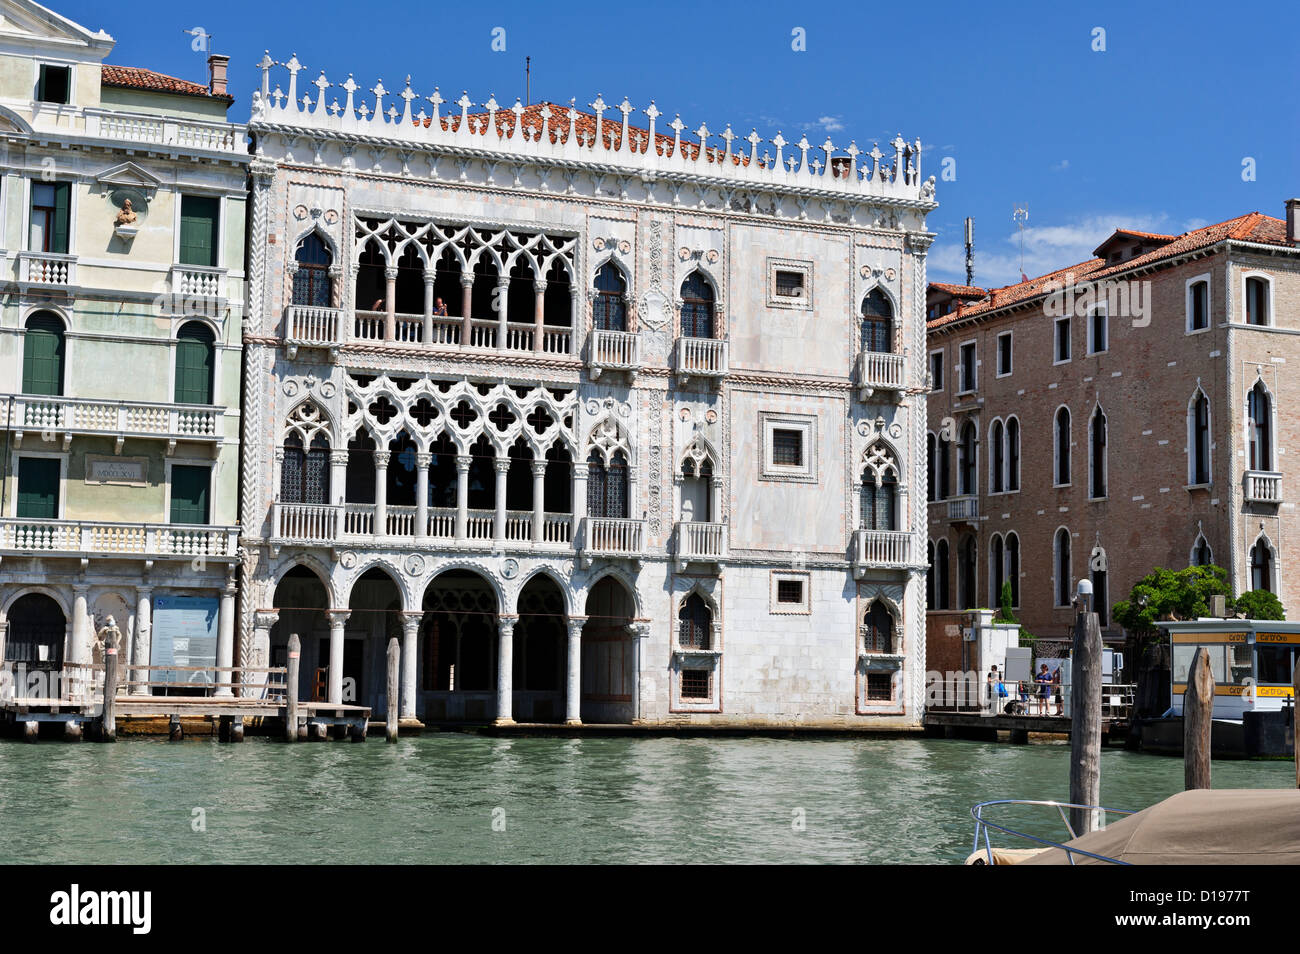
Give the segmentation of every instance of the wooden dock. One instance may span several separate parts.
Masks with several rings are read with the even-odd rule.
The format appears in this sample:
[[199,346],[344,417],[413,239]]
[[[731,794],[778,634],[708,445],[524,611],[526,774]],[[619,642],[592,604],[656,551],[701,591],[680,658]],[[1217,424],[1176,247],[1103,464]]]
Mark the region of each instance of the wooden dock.
[[[968,739],[980,741],[1001,741],[1001,734],[1007,734],[1013,744],[1028,744],[1030,733],[1071,736],[1072,720],[1066,716],[1046,715],[988,715],[979,711],[927,709],[924,719],[926,734],[935,737]],[[1128,737],[1128,718],[1103,719],[1102,730],[1103,744],[1121,741]]]
[[[34,742],[40,737],[42,725],[59,724],[64,739],[77,740],[84,736],[109,741],[116,738],[118,721],[168,720],[170,739],[182,739],[185,725],[198,721],[216,723],[221,741],[239,742],[243,740],[246,724],[288,739],[348,738],[365,741],[371,709],[364,706],[297,700],[296,681],[287,680],[287,668],[213,668],[174,666],[121,666],[126,678],[119,686],[114,659],[98,664],[72,664],[11,683],[0,698],[0,729]],[[57,694],[26,694],[30,684],[59,690]],[[287,729],[291,711],[297,729],[291,736]]]

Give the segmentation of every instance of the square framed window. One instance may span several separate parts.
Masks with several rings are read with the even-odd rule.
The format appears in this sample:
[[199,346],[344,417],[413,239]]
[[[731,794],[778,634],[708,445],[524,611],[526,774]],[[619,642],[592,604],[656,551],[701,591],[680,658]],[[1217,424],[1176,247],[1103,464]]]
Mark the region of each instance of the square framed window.
[[893,702],[893,674],[889,672],[879,672],[869,671],[866,675],[866,699],[867,703],[878,702]]
[[71,100],[72,78],[70,65],[40,64],[38,74],[35,99],[39,102],[62,105],[70,104]]
[[168,462],[167,467],[169,522],[173,524],[204,525],[209,524],[212,511],[211,488],[213,467],[209,464],[185,464]]
[[767,258],[767,303],[769,307],[803,310],[811,310],[813,306],[813,266],[812,262],[775,258]]
[[771,573],[769,610],[771,614],[792,615],[807,615],[811,612],[810,576],[805,572],[790,572],[774,571]]
[[1005,377],[1011,375],[1012,371],[1013,349],[1013,334],[1010,330],[997,335],[997,377]]
[[959,351],[959,394],[973,393],[977,388],[977,381],[978,369],[976,344],[973,340],[962,344]]
[[65,458],[61,455],[24,455],[16,456],[17,488],[14,501],[14,517],[32,520],[58,520],[62,512]]
[[1056,319],[1054,329],[1054,364],[1068,363],[1072,358],[1072,336],[1071,320],[1068,316]]
[[930,382],[932,391],[943,391],[945,386],[944,375],[944,351],[932,351],[929,356],[929,360]]
[[905,709],[901,693],[902,664],[900,660],[872,660],[858,670],[856,692],[856,710],[859,715],[901,714]]
[[1088,355],[1103,353],[1108,351],[1108,315],[1105,309],[1096,309],[1088,317]]
[[683,668],[680,675],[680,697],[683,702],[710,702],[712,698],[712,680],[713,672],[709,669]]
[[215,196],[181,195],[178,243],[178,260],[179,264],[212,267],[218,265],[219,239],[219,225],[221,206],[221,199]]
[[1210,273],[1204,273],[1188,280],[1186,284],[1186,333],[1190,334],[1210,329]]
[[768,479],[816,481],[816,462],[815,417],[760,412],[760,443],[763,449],[761,476]]

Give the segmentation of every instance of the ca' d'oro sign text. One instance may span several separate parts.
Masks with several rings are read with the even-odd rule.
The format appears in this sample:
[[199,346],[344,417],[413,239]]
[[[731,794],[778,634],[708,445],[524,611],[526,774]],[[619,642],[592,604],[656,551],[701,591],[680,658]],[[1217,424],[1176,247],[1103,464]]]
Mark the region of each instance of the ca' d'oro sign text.
[[56,891],[51,896],[50,923],[57,926],[130,926],[135,935],[149,934],[151,927],[151,891],[82,891],[75,882],[68,891]]

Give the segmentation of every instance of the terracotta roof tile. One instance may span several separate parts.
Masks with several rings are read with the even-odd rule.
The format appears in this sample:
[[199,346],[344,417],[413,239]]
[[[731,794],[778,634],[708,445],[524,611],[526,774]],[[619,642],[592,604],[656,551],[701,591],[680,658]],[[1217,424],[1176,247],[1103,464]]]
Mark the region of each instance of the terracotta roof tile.
[[1097,257],[1017,284],[991,290],[988,298],[927,322],[927,329],[934,330],[956,322],[988,314],[1003,308],[1032,299],[1047,292],[1045,286],[1054,281],[1063,286],[1068,277],[1074,283],[1099,280],[1216,244],[1226,239],[1232,239],[1291,247],[1286,239],[1285,222],[1255,211],[1226,221],[1187,232],[1175,237],[1158,248],[1120,263],[1110,265]]
[[149,91],[201,97],[232,103],[234,97],[226,94],[213,95],[205,85],[177,78],[144,68],[104,64],[102,68],[101,81],[103,86],[144,90]]
[[957,297],[981,299],[987,294],[987,290],[981,287],[952,284],[937,282],[930,282],[929,287]]

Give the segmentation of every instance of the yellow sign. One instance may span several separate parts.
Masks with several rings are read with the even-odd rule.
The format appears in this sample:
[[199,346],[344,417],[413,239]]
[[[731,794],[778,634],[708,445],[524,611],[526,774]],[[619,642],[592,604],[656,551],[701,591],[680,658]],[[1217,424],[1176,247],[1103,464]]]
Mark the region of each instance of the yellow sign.
[[1247,633],[1242,633],[1180,633],[1171,635],[1172,642],[1176,644],[1198,644],[1247,643]]
[[1256,643],[1279,644],[1300,644],[1300,633],[1261,633],[1256,634]]
[[[1294,695],[1294,687],[1278,686],[1255,686],[1254,691],[1257,698],[1287,698]],[[1238,697],[1243,695],[1248,687],[1236,685],[1215,685],[1214,695],[1218,696]],[[1171,691],[1176,695],[1183,695],[1187,690],[1187,684],[1174,684]]]

